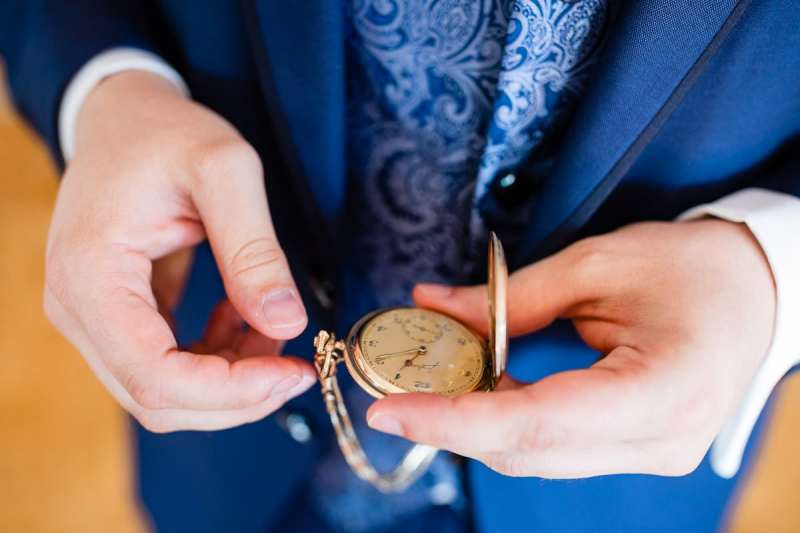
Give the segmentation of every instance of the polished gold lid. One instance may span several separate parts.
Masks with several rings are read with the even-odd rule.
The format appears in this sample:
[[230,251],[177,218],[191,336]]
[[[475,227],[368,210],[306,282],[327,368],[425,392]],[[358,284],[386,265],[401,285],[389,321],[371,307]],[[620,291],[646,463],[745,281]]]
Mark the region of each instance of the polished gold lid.
[[489,316],[489,349],[491,353],[493,378],[498,381],[506,369],[508,348],[507,315],[508,269],[502,245],[496,234],[491,232],[489,241],[488,276]]

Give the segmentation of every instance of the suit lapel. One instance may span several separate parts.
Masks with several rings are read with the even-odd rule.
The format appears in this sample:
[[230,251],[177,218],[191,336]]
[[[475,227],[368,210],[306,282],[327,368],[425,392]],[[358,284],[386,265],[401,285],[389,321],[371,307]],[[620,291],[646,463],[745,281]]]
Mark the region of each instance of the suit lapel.
[[[698,2],[679,0],[639,0],[623,4],[598,65],[597,72],[575,115],[552,175],[543,185],[527,234],[511,259],[516,267],[556,250],[572,238],[616,186],[681,101],[739,19],[751,0],[706,0]],[[342,212],[345,187],[345,73],[343,12],[340,3],[317,0],[294,2],[263,0],[243,0],[266,98],[280,130],[286,159],[294,171],[298,191],[313,200],[313,208],[324,215],[325,223],[334,227]]]
[[281,0],[243,0],[244,11],[253,43],[261,81],[272,117],[276,123],[284,154],[302,199],[313,204],[308,210],[321,212],[327,225],[333,225],[339,217],[345,191],[344,126],[345,101],[343,12],[340,3],[323,0],[304,0],[297,2]]
[[624,3],[599,61],[597,71],[568,131],[553,173],[542,187],[537,203],[541,207],[533,214],[528,234],[512,258],[512,264],[519,266],[557,250],[572,238],[616,186],[681,101],[745,10],[750,0],[707,0],[698,2],[653,0],[639,0]]

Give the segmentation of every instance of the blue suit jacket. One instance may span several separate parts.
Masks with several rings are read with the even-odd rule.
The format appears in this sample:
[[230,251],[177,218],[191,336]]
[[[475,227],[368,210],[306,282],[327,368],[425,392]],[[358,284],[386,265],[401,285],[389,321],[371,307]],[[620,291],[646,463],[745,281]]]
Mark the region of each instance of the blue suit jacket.
[[[800,6],[793,0],[750,2],[746,0],[639,0],[623,5],[595,75],[568,131],[553,174],[536,191],[538,207],[521,246],[511,258],[512,268],[531,262],[582,236],[602,232],[640,219],[670,219],[688,208],[753,184],[800,195]],[[293,353],[310,353],[310,337],[320,324],[329,325],[332,316],[314,304],[309,282],[317,286],[333,280],[331,246],[318,245],[335,236],[343,208],[345,181],[344,138],[345,72],[342,5],[324,0],[230,2],[161,0],[157,1],[34,0],[0,5],[0,38],[17,106],[48,142],[58,160],[56,119],[61,93],[76,70],[99,51],[118,46],[138,46],[162,55],[184,75],[195,98],[229,119],[260,152],[265,162],[269,200],[279,235],[314,316],[307,332],[286,348]],[[313,390],[262,422],[223,432],[154,435],[138,428],[139,486],[147,508],[163,531],[265,531],[274,523],[294,492],[304,485],[321,451],[332,443],[319,395]],[[469,477],[475,522],[480,531],[535,529],[542,531],[711,531],[717,528],[735,482],[715,478],[705,461],[695,473],[680,479],[620,475],[570,482],[504,478],[470,462]],[[511,373],[529,379],[565,368],[589,365],[595,355],[578,343],[569,327],[558,326],[515,343],[511,358]],[[178,310],[179,338],[186,340],[198,335],[210,308],[224,293],[208,249],[201,246],[192,272],[189,292]],[[308,444],[295,443],[281,427],[282,416],[291,411],[305,414],[316,436]],[[352,295],[338,295],[340,318],[358,314]]]

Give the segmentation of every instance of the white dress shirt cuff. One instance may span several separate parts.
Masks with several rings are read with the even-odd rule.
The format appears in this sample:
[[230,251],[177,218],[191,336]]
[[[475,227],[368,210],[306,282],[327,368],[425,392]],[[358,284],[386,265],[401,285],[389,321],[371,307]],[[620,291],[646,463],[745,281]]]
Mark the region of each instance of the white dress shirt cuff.
[[180,75],[157,55],[137,48],[114,48],[98,54],[83,66],[75,75],[70,82],[61,101],[58,118],[59,140],[62,153],[65,162],[70,160],[74,153],[75,145],[75,130],[78,113],[89,94],[102,80],[114,74],[128,70],[141,70],[160,75],[170,82],[185,95],[189,95],[188,87]]
[[760,188],[748,188],[729,195],[715,202],[690,209],[678,218],[683,221],[709,216],[746,224],[760,245],[769,263],[776,286],[776,304],[773,336],[770,348],[746,392],[741,404],[716,438],[711,450],[711,466],[718,475],[729,479],[738,472],[749,437],[756,422],[773,389],[787,372],[800,362],[800,329],[796,326],[800,317],[800,199],[794,196]]

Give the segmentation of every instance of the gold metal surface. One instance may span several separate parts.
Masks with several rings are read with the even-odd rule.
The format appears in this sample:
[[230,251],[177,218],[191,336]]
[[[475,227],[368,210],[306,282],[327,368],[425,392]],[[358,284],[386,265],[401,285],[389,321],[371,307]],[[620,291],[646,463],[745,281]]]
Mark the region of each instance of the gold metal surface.
[[489,349],[491,356],[493,382],[499,381],[505,371],[507,364],[508,338],[507,327],[507,304],[508,270],[504,252],[501,242],[495,233],[491,232],[489,241],[489,271],[488,276],[489,328]]
[[349,334],[344,358],[351,375],[366,391],[378,398],[390,393],[425,392],[452,396],[472,391],[481,387],[487,365],[488,353],[485,341],[461,323],[446,315],[426,309],[407,307],[396,307],[369,314],[354,326]]
[[342,360],[345,349],[344,343],[337,341],[333,335],[323,330],[314,339],[316,352],[314,361],[320,380],[324,404],[331,420],[339,445],[347,462],[358,477],[372,484],[382,492],[387,493],[401,492],[416,481],[428,468],[438,450],[430,446],[418,444],[413,445],[400,463],[393,471],[381,474],[371,465],[356,435],[336,378],[336,364]]
[[316,368],[319,376],[324,402],[345,459],[358,476],[384,492],[401,492],[426,471],[438,450],[429,446],[414,445],[396,469],[386,474],[379,474],[368,460],[354,430],[336,378],[336,364],[343,360],[354,380],[373,397],[380,398],[391,393],[422,392],[453,396],[479,390],[492,390],[505,370],[508,344],[506,322],[507,268],[502,246],[493,232],[490,237],[489,252],[488,298],[490,339],[488,343],[464,324],[453,318],[433,310],[410,307],[396,307],[378,310],[363,317],[351,328],[346,343],[336,340],[333,333],[321,330],[314,340]]

